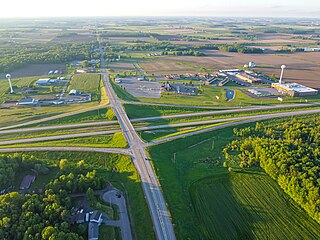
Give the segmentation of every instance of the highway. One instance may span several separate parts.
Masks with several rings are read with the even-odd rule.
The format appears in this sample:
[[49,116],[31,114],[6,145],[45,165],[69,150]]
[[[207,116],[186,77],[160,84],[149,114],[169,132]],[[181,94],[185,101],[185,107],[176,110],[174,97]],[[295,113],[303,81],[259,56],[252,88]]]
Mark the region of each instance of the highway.
[[[203,129],[174,136],[165,138],[150,142],[146,143],[145,146],[148,147],[153,145],[157,145],[163,143],[175,140],[176,139],[183,138],[211,131],[228,127],[240,125],[241,124],[254,122],[271,119],[277,118],[288,117],[292,116],[305,115],[317,113],[320,113],[320,109],[312,109],[314,110],[310,110],[291,112],[280,113],[261,115],[242,117],[235,118],[236,122],[231,122],[223,124],[216,126],[210,127]],[[227,119],[224,120],[227,121]]]
[[100,148],[80,147],[30,147],[22,148],[24,147],[20,148],[0,148],[0,153],[15,152],[37,151],[71,151],[80,152],[78,151],[85,152],[94,152],[113,153],[118,153],[126,155],[132,155],[132,153],[130,149],[115,148]]
[[[193,126],[197,126],[218,123],[222,123],[221,125],[207,128],[184,134],[177,135],[168,139],[172,140],[205,132],[225,127],[239,125],[246,122],[252,122],[276,118],[301,115],[317,113],[320,113],[320,109],[311,109],[309,110],[303,110],[291,112],[287,112],[267,114],[262,114],[251,116],[246,116],[227,118],[201,121],[187,122],[168,124],[152,126],[138,127],[134,130],[141,131],[182,127]],[[49,136],[30,138],[22,139],[8,140],[0,142],[0,146],[8,145],[13,144],[23,144],[27,143],[48,141],[64,139],[84,137],[102,135],[108,134],[112,134],[121,131],[117,129],[112,130],[80,133]],[[147,146],[161,143],[167,141],[163,138],[160,142],[156,142],[148,143]],[[16,132],[16,130],[6,130],[0,132],[0,135],[5,133],[9,133]],[[18,129],[17,132],[23,132],[23,129]],[[26,130],[30,131],[33,130],[32,128]],[[38,128],[34,128],[37,130],[40,130]],[[124,131],[126,138],[127,138],[126,134]],[[233,123],[229,122],[233,121]],[[80,124],[76,124],[77,126]],[[52,128],[55,126],[51,126]]]
[[101,105],[99,106],[93,107],[86,109],[75,111],[61,114],[43,118],[31,121],[18,124],[5,127],[1,127],[0,130],[3,130],[17,128],[35,124],[42,123],[47,121],[59,119],[65,117],[71,116],[82,113],[98,109],[106,108],[105,107],[109,105],[107,104],[103,105]]
[[[155,233],[158,240],[174,240],[175,236],[169,213],[158,181],[155,173],[149,161],[148,161],[143,141],[139,137],[128,117],[120,101],[116,95],[110,83],[109,76],[105,69],[106,65],[103,57],[101,58],[102,74],[103,82],[109,98],[110,104],[117,118],[128,143],[132,152],[132,159],[135,166],[140,177],[148,206],[150,211],[151,218],[153,222]],[[103,55],[103,51],[100,44],[100,50],[102,57]]]

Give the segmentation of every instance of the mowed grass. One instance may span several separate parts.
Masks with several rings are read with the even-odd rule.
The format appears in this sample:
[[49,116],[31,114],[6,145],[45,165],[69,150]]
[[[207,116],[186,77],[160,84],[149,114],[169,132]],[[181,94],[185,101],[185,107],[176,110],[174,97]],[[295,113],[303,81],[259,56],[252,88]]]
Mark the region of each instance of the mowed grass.
[[202,179],[192,184],[190,188],[190,195],[201,231],[206,239],[310,239],[319,239],[320,235],[320,229],[318,224],[310,218],[290,200],[290,198],[278,187],[277,183],[270,178],[265,173],[259,172],[233,172],[231,173]]
[[116,133],[108,135],[100,135],[87,137],[73,138],[67,139],[36,142],[30,143],[20,144],[4,145],[0,146],[0,148],[15,147],[82,147],[105,148],[125,148],[129,147],[122,132],[116,132]]
[[129,118],[131,119],[138,118],[150,117],[161,116],[178,114],[189,113],[208,111],[208,109],[187,108],[179,107],[164,106],[144,105],[125,104],[123,105]]
[[57,119],[51,120],[37,124],[37,126],[56,125],[68,124],[83,123],[93,122],[104,121],[108,121],[106,114],[107,112],[110,108],[108,107],[104,107],[106,108],[97,109],[77,114],[70,116],[64,117]]
[[101,93],[100,89],[102,86],[100,82],[101,82],[101,76],[98,74],[77,74],[72,77],[72,78],[69,83],[68,90],[69,91],[73,89],[84,92],[85,93],[91,93],[92,95],[92,100],[95,101],[100,101],[101,99]]
[[[217,224],[213,227],[212,223],[225,222],[228,215],[232,217],[243,216],[240,210],[247,213],[251,203],[245,201],[254,201],[253,209],[260,213],[258,220],[262,218],[264,222],[247,223],[242,220],[233,219],[228,222],[231,226],[230,234],[238,233],[237,238],[229,237],[223,239],[250,239],[251,235],[255,239],[291,239],[289,238],[272,238],[267,236],[287,235],[292,237],[291,230],[300,231],[308,239],[307,231],[314,231],[314,221],[308,219],[307,215],[301,209],[293,207],[277,185],[266,176],[261,177],[261,182],[256,185],[254,180],[246,186],[241,185],[241,176],[245,176],[242,185],[251,178],[255,179],[252,173],[248,173],[248,178],[244,175],[233,175],[238,173],[229,174],[226,168],[223,168],[224,157],[222,152],[224,147],[234,139],[233,132],[233,127],[222,129],[176,140],[149,148],[149,154],[160,182],[172,217],[177,239],[219,239],[210,236],[217,233],[229,231],[227,225]],[[218,189],[211,189],[212,185],[205,186],[205,179],[209,179],[209,183],[220,176],[227,176],[222,181],[223,185]],[[212,208],[212,201],[220,201],[219,210],[221,214],[216,214],[216,208]],[[282,233],[278,233],[279,229],[264,226],[273,226],[282,223]],[[245,215],[249,222],[257,219],[257,215]],[[244,225],[251,227],[249,232],[244,229],[242,234],[241,229]],[[285,119],[269,120],[268,123],[286,121]],[[242,125],[238,127],[254,126],[254,123]],[[223,193],[224,185],[229,186]],[[223,208],[225,201],[230,202]],[[266,199],[260,199],[259,194]],[[274,203],[277,208],[272,208]],[[197,201],[203,201],[200,205]],[[248,186],[252,190],[247,190]]]

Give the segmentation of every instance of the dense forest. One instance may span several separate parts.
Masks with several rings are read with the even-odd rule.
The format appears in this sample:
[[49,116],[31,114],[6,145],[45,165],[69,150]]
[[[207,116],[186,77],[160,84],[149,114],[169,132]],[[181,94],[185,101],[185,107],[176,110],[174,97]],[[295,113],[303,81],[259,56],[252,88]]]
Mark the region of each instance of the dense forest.
[[248,167],[260,167],[273,179],[277,181],[278,185],[299,205],[315,220],[320,224],[320,127],[320,116],[315,116],[307,119],[299,120],[295,119],[270,126],[258,122],[255,127],[249,127],[241,129],[234,129],[234,133],[239,138],[235,140],[224,149],[226,160],[224,166],[245,168]]
[[22,44],[18,46],[15,45],[1,50],[0,57],[0,72],[5,73],[17,69],[26,65],[27,64],[52,63],[62,63],[64,64],[74,60],[89,60],[92,58],[99,58],[99,54],[95,53],[95,48],[97,47],[97,43],[93,42],[91,43],[78,43],[56,44],[49,44],[37,45],[27,44],[29,45]]
[[[0,195],[0,239],[44,239],[79,240],[83,239],[86,234],[86,229],[84,225],[70,225],[70,219],[72,204],[70,194],[75,193],[84,193],[89,189],[101,189],[106,186],[106,182],[96,174],[95,170],[90,170],[83,160],[76,163],[70,163],[65,160],[60,160],[59,165],[59,171],[56,177],[47,184],[41,193],[20,194],[16,192],[10,192],[6,194]],[[35,160],[17,154],[9,156],[0,155],[0,169],[2,174],[9,170],[10,172],[8,181],[1,177],[1,184],[8,186],[9,182],[13,178],[15,174],[27,167],[35,168],[37,166],[42,171],[46,171],[46,165],[38,166],[39,162]]]

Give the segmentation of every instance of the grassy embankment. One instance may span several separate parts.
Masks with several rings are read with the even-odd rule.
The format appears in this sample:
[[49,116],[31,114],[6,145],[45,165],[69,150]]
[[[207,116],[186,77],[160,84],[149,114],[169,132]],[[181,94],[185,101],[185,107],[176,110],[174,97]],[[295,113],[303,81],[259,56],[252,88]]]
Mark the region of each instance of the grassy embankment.
[[[273,180],[259,170],[252,172],[236,172],[229,173],[222,165],[224,158],[221,150],[234,138],[232,128],[227,128],[165,143],[151,148],[149,152],[170,209],[175,227],[177,239],[282,239],[281,236],[291,239],[315,239],[314,236],[320,237],[319,225],[312,220],[285,195]],[[278,120],[268,121],[270,122],[286,121],[286,119]],[[247,124],[242,127],[255,124]]]

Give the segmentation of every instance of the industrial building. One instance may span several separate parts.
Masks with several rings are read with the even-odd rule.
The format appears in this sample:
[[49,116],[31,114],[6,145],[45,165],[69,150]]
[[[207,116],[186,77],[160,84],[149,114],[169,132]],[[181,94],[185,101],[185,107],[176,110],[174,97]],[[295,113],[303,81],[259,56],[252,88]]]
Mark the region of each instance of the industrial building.
[[292,96],[305,96],[318,94],[318,90],[308,87],[301,85],[297,83],[272,83],[272,87],[278,90],[280,93],[285,94]]
[[249,72],[241,72],[235,75],[235,76],[241,80],[242,80],[251,84],[258,84],[262,83],[261,79],[248,73]]
[[58,83],[58,80],[56,79],[44,78],[46,79],[40,79],[36,81],[36,86],[49,86],[54,85]]

